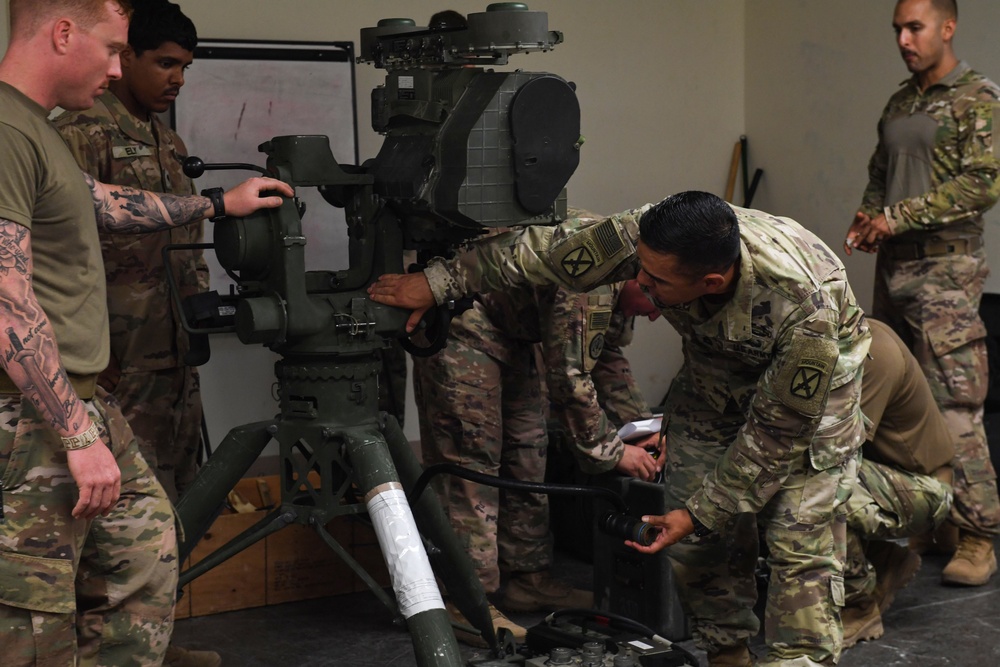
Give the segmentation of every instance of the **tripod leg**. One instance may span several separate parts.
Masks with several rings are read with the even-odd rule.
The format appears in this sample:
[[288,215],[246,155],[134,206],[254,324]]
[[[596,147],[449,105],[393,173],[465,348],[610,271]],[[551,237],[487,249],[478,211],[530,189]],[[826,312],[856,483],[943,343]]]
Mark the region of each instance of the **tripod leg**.
[[461,667],[462,660],[454,634],[410,508],[399,480],[385,440],[380,432],[370,426],[344,429],[341,433],[354,472],[355,482],[363,495],[388,569],[400,612],[406,620],[419,667]]
[[268,428],[272,426],[272,421],[250,424],[232,429],[223,440],[213,455],[200,470],[194,481],[177,504],[176,508],[183,532],[184,538],[180,545],[180,558],[182,562],[188,557],[194,547],[208,529],[218,513],[226,496],[256,460],[271,438]]
[[[413,512],[420,530],[436,548],[430,553],[430,559],[436,573],[444,583],[450,597],[458,608],[474,627],[479,630],[494,652],[499,649],[485,592],[466,550],[459,539],[433,491],[427,490],[412,502]],[[387,422],[384,429],[386,440],[404,488],[408,493],[422,473],[423,470],[394,417],[387,415]]]

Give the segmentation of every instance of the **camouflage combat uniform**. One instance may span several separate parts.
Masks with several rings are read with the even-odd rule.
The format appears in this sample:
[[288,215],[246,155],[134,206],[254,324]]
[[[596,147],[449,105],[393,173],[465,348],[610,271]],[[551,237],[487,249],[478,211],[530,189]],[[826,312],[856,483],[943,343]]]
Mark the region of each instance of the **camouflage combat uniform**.
[[[79,394],[120,469],[121,496],[108,515],[90,520],[72,518],[79,491],[68,468],[62,441],[51,425],[40,419],[33,404],[5,388],[0,397],[0,641],[0,662],[6,667],[50,666],[155,667],[162,663],[172,626],[178,571],[174,516],[165,492],[138,451],[136,441],[114,398],[97,386],[96,393]],[[108,360],[107,305],[92,196],[69,152],[47,119],[47,111],[5,83],[0,83],[0,182],[0,218],[31,228],[32,282],[38,302],[50,321],[66,372],[93,380]],[[6,256],[0,274],[11,270]]]
[[916,360],[890,326],[869,317],[872,341],[862,383],[862,411],[870,421],[863,451],[864,458],[859,474],[859,483],[848,501],[848,556],[845,577],[848,604],[857,599],[871,597],[876,585],[875,572],[867,565],[863,542],[913,536],[933,530],[947,517],[952,501],[952,488],[934,477],[950,477],[941,473],[942,469],[950,469],[955,450],[953,439]]
[[0,643],[5,667],[94,665],[104,667],[159,666],[171,635],[178,572],[177,543],[173,511],[163,489],[138,452],[134,436],[113,398],[98,386],[96,396],[85,404],[121,471],[122,497],[109,514],[89,521],[43,516],[45,507],[73,507],[79,491],[66,469],[66,455],[60,439],[29,402],[13,396],[0,397],[0,464],[3,492],[3,520],[0,524],[0,551],[11,553],[0,554],[0,602],[11,606],[0,617]]
[[[617,288],[603,287],[585,296],[549,286],[485,295],[473,301],[471,308],[452,321],[447,348],[429,358],[414,357],[414,383],[420,421],[424,466],[449,462],[480,472],[530,482],[544,482],[548,444],[545,402],[535,356],[535,344],[540,342],[549,397],[562,407],[561,415],[576,456],[585,470],[596,472],[609,470],[621,459],[624,445],[601,409],[589,374],[603,350],[603,343],[617,295]],[[493,488],[443,474],[434,480],[450,519],[465,542],[487,593],[495,592],[500,586],[500,572],[537,572],[548,570],[553,560],[547,496]],[[621,388],[614,392],[620,411],[642,413],[645,407],[624,408]]]
[[877,255],[873,316],[889,323],[912,350],[930,384],[934,396],[956,439],[953,522],[973,534],[992,537],[1000,533],[1000,506],[983,423],[983,407],[988,387],[985,327],[978,314],[984,282],[989,273],[982,241],[983,215],[1000,197],[1000,163],[993,151],[993,137],[1000,112],[998,87],[963,63],[922,93],[914,76],[890,99],[879,122],[879,143],[869,163],[869,181],[860,210],[873,217],[884,212],[894,235],[882,242]]
[[611,423],[619,428],[629,422],[652,417],[652,413],[631,369],[631,365],[622,350],[632,342],[635,317],[625,317],[621,311],[616,308],[612,313],[611,322],[604,338],[603,348],[600,355],[590,373],[596,391],[598,403]]
[[[772,576],[765,620],[766,666],[798,658],[801,664],[831,664],[839,658],[842,640],[839,607],[844,603],[845,503],[857,480],[859,451],[865,436],[859,402],[862,365],[871,337],[838,258],[815,236],[793,221],[734,207],[742,234],[736,291],[724,305],[702,300],[661,310],[684,340],[684,362],[667,398],[667,494],[670,507],[685,507],[712,532],[705,537],[690,536],[669,549],[676,575],[700,645],[710,651],[740,644],[757,632],[754,576],[760,523],[769,547]],[[635,248],[642,209],[629,211],[599,223],[571,221],[555,227],[534,227],[478,245],[455,260],[432,263],[425,272],[437,302],[526,282],[554,282],[582,291],[601,283],[635,277],[638,269]]]
[[[149,234],[101,234],[110,315],[112,360],[101,382],[114,393],[138,439],[140,450],[174,502],[196,476],[198,450],[201,439],[202,406],[197,369],[185,365],[184,357],[190,347],[188,337],[182,328],[167,283],[161,248],[169,244],[199,243],[202,239],[202,223]],[[181,195],[194,194],[193,182],[181,170],[187,151],[179,136],[154,116],[151,122],[137,120],[109,90],[89,110],[63,114],[57,121],[58,128],[81,168],[101,182]],[[186,250],[171,254],[171,267],[182,296],[208,291],[208,271],[200,250]]]

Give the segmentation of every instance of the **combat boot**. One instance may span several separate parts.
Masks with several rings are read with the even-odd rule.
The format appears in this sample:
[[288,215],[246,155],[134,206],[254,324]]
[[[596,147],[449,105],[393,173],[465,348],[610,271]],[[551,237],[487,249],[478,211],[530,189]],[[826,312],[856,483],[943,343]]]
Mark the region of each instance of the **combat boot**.
[[554,579],[549,571],[528,573],[520,573],[513,575],[507,584],[503,597],[500,603],[503,608],[509,611],[525,612],[552,611],[569,608],[578,608],[589,609],[593,607],[593,592],[573,588],[567,583]]
[[716,652],[710,652],[707,654],[709,667],[753,667],[754,663],[750,652],[746,644],[737,646],[725,647]]
[[222,663],[221,656],[214,651],[190,650],[172,644],[168,646],[163,663],[163,667],[220,667]]
[[942,573],[942,582],[946,584],[970,586],[980,586],[986,584],[997,570],[997,563],[992,538],[975,535],[963,531],[955,554]]
[[[502,628],[507,629],[511,634],[515,642],[519,644],[523,643],[526,638],[527,630],[511,620],[491,604],[489,606],[494,632],[498,632]],[[489,648],[488,641],[478,632],[472,632],[455,626],[454,631],[457,640],[470,646],[480,648]],[[446,610],[452,623],[473,628],[471,624],[461,612],[450,602],[446,602]]]
[[863,601],[844,607],[841,614],[843,629],[843,648],[851,648],[860,641],[870,641],[882,637],[884,633],[881,614],[877,602],[872,598],[868,598]]
[[944,521],[936,530],[909,538],[909,548],[916,553],[921,555],[926,554],[951,555],[955,553],[959,540],[959,529],[955,524],[949,521]]
[[920,569],[922,561],[918,554],[894,542],[888,541],[872,541],[866,546],[865,553],[876,574],[876,586],[874,597],[879,613],[886,613],[894,600],[897,592],[911,582]]

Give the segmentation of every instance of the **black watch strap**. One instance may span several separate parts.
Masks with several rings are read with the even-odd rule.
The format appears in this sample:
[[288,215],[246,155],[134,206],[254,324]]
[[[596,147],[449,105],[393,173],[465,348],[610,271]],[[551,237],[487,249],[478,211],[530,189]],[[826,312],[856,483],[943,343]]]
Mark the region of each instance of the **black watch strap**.
[[703,537],[707,536],[713,532],[713,530],[707,527],[695,516],[689,510],[689,514],[694,528],[694,534],[698,537]]
[[225,217],[226,213],[224,199],[224,189],[220,187],[217,187],[203,190],[201,194],[209,198],[213,205],[214,211],[212,216],[210,216],[210,220],[215,221]]

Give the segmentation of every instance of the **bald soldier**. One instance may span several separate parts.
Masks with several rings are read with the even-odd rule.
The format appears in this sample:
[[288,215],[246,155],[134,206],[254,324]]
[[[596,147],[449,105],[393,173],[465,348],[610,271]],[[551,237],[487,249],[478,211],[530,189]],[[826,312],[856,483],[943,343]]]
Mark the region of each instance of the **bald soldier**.
[[583,292],[598,284],[635,277],[683,340],[684,364],[672,383],[665,407],[669,514],[650,518],[662,531],[645,553],[671,546],[669,553],[699,646],[707,651],[711,665],[751,665],[747,640],[757,633],[755,572],[759,526],[767,542],[772,575],[765,615],[766,656],[760,664],[832,665],[841,654],[846,532],[845,503],[857,481],[860,449],[866,434],[859,402],[863,363],[871,336],[839,260],[819,238],[792,220],[731,206],[708,192],[687,192],[599,221],[571,220],[555,227],[532,227],[476,245],[455,260],[434,262],[421,274],[384,276],[368,291],[375,301],[415,309],[410,326],[427,307],[467,294],[531,282],[554,282]]

